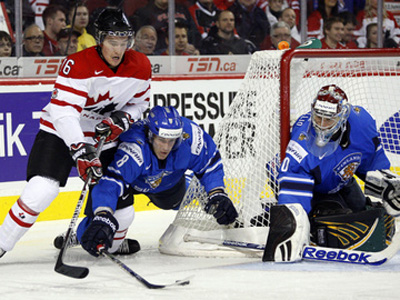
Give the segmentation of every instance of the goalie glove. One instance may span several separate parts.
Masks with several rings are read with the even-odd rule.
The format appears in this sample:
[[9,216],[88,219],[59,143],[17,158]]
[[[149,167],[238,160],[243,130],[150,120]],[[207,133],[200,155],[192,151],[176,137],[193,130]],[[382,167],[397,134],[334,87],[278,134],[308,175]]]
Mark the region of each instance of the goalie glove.
[[120,134],[127,131],[133,123],[134,121],[128,113],[123,111],[116,111],[111,114],[111,116],[103,120],[103,121],[96,125],[95,130],[95,134],[94,139],[98,142],[101,137],[106,137],[105,143],[114,141],[118,138]]
[[238,214],[232,202],[226,193],[222,191],[216,191],[213,193],[209,194],[207,203],[205,207],[206,212],[213,215],[216,219],[219,224],[223,225],[227,225],[234,222],[238,215]]
[[378,170],[376,171],[371,171],[367,172],[366,176],[365,185],[365,194],[382,199],[382,203],[388,214],[396,217],[400,215],[400,177],[389,170]]
[[94,256],[99,256],[99,249],[108,250],[112,245],[113,240],[115,234],[119,227],[118,222],[110,211],[103,210],[97,213],[90,224],[82,235],[81,242],[82,247],[90,254]]
[[103,174],[102,171],[102,167],[101,163],[99,159],[96,155],[96,150],[94,146],[82,142],[77,144],[72,144],[70,148],[70,153],[74,161],[75,161],[77,170],[79,175],[82,180],[86,181],[89,174],[91,175],[91,179],[89,184],[95,184],[99,181]]

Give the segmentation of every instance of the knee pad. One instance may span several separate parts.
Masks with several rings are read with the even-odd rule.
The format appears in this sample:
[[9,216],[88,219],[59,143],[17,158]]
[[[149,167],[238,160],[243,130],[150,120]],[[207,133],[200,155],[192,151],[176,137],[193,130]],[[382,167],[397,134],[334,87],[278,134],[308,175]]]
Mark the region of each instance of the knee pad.
[[25,205],[34,211],[39,213],[45,210],[57,196],[59,192],[59,182],[55,180],[48,178],[40,176],[34,176],[29,180],[20,197]]

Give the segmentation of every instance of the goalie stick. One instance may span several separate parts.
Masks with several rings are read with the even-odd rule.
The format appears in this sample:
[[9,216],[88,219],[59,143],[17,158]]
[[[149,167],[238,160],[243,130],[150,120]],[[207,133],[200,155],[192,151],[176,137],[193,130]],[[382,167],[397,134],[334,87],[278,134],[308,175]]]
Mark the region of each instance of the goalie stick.
[[190,283],[189,279],[177,280],[176,282],[169,284],[159,285],[161,284],[154,284],[149,282],[137,273],[132,270],[125,264],[113,255],[109,253],[109,252],[105,250],[99,249],[102,255],[110,260],[132,276],[145,286],[150,289],[160,289],[173,286],[181,286],[190,284]]
[[[68,247],[70,240],[71,235],[78,219],[85,199],[88,191],[88,184],[91,179],[91,175],[89,174],[86,179],[83,187],[76,207],[71,220],[69,224],[68,229],[66,234],[55,265],[54,270],[59,273],[66,276],[79,279],[85,278],[89,274],[89,269],[85,267],[75,266],[68,265],[63,262],[63,257],[65,252]],[[99,142],[97,147],[96,156],[98,157],[104,144],[105,138],[106,137],[102,137]]]
[[[382,251],[376,252],[330,248],[308,245],[303,248],[302,253],[302,259],[306,260],[317,261],[339,262],[344,263],[368,265],[381,265],[392,258],[400,249],[400,233],[398,224],[397,223],[395,235],[392,238],[392,243]],[[264,251],[266,245],[260,244],[228,240],[223,240],[212,238],[193,236],[187,233],[182,239],[186,242],[194,242],[215,244],[229,247],[240,248],[245,248],[256,251],[257,250]],[[399,222],[397,219],[395,223]]]

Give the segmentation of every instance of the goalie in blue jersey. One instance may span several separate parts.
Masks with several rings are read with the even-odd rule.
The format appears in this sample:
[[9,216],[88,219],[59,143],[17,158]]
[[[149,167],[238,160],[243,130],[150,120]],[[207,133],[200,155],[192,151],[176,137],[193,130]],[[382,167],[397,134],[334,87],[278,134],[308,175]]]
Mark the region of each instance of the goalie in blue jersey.
[[[121,245],[134,218],[134,208],[131,201],[122,199],[127,189],[132,189],[134,194],[146,194],[156,206],[162,209],[178,209],[183,199],[186,189],[185,171],[191,170],[200,181],[208,194],[208,201],[204,208],[206,212],[213,214],[219,224],[231,224],[238,215],[236,209],[224,190],[224,173],[220,155],[216,145],[211,137],[196,124],[188,119],[180,116],[173,106],[167,107],[156,106],[151,110],[147,119],[134,123],[131,129],[120,137],[121,143],[106,173],[92,191],[91,205],[86,212],[87,216],[80,224],[77,231],[77,236],[83,248],[95,257],[99,255],[98,246],[102,245],[112,253]],[[130,247],[139,250],[140,246],[136,240],[130,240]]]
[[[338,86],[331,84],[321,88],[312,103],[312,110],[298,119],[292,129],[291,138],[286,150],[286,156],[281,165],[278,179],[279,185],[278,204],[271,209],[270,231],[262,261],[296,261],[301,259],[303,247],[312,243],[320,246],[344,249],[355,249],[376,252],[384,249],[394,230],[394,216],[400,216],[400,178],[390,171],[390,163],[379,140],[375,120],[363,107],[350,105],[344,91]],[[383,206],[374,204],[364,194],[381,198]],[[356,175],[365,182],[365,194],[353,176]]]

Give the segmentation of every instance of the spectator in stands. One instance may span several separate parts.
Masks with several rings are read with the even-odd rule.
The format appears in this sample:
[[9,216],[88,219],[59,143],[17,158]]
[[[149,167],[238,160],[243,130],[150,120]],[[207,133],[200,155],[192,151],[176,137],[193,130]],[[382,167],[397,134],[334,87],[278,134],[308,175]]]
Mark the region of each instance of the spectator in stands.
[[13,45],[11,37],[6,31],[0,31],[0,57],[10,57],[12,52],[12,45]]
[[217,8],[214,4],[212,0],[198,0],[195,4],[189,7],[189,11],[200,34],[203,39],[207,36],[209,31],[211,27],[215,25],[216,17],[219,10]]
[[366,34],[367,39],[365,48],[378,48],[378,24],[376,23],[371,23],[367,25],[366,30],[367,33]]
[[80,35],[81,34],[77,31],[70,28],[66,28],[61,30],[57,36],[57,40],[59,48],[59,51],[54,55],[67,56],[65,55],[70,55],[77,52],[78,46],[78,39]]
[[300,43],[291,37],[291,31],[290,27],[286,22],[282,21],[277,21],[271,28],[271,35],[265,39],[262,45],[261,50],[276,50],[280,48],[278,46],[280,42],[285,41],[289,43],[291,49],[297,48],[298,47]]
[[34,14],[35,18],[34,17],[34,21],[43,31],[45,28],[45,27],[43,19],[43,13],[49,4],[49,0],[38,0],[34,1],[29,1],[29,3]]
[[338,15],[338,17],[342,19],[344,27],[344,32],[343,37],[341,42],[345,47],[347,49],[357,49],[358,47],[357,43],[356,43],[354,35],[354,31],[357,25],[357,21],[355,15],[350,12],[343,12]]
[[78,40],[78,52],[85,49],[96,45],[96,40],[92,35],[87,32],[86,28],[89,22],[89,12],[87,6],[82,2],[80,2],[75,5],[71,7],[68,16],[70,24],[73,24],[72,28],[80,33]]
[[201,54],[217,54],[221,55],[228,54],[248,54],[252,53],[248,43],[247,44],[245,40],[234,34],[235,24],[235,18],[232,12],[228,10],[223,10],[225,11],[220,11],[217,15],[216,25],[215,28],[211,29],[208,36],[202,41],[202,45],[200,50]]
[[270,25],[266,15],[264,11],[260,8],[256,6],[257,0],[236,0],[234,4],[229,7],[229,10],[232,11],[235,16],[235,27],[237,32],[240,37],[246,40],[249,40],[259,49],[261,43],[268,34],[269,36],[270,29]]
[[296,25],[297,23],[297,16],[294,9],[287,7],[282,12],[280,18],[279,16],[279,21],[283,21],[287,23],[290,26],[291,30],[291,38],[297,41],[297,42],[301,42],[301,37],[298,29]]
[[44,33],[37,24],[32,24],[26,28],[24,32],[23,43],[23,56],[43,56],[44,38]]
[[324,22],[324,26],[323,30],[324,34],[324,38],[321,39],[321,43],[322,45],[321,49],[347,49],[339,42],[341,42],[344,34],[344,27],[342,19],[338,17],[331,17]]
[[150,25],[145,25],[140,28],[137,32],[135,37],[134,50],[141,52],[147,55],[154,55],[155,48],[157,43],[157,33],[154,27]]
[[[366,45],[366,28],[368,24],[373,23],[377,23],[377,8],[378,0],[366,0],[365,10],[360,11],[357,15],[357,21],[358,25],[354,34],[357,38],[358,46],[363,49]],[[383,19],[384,41],[384,48],[388,48],[397,47],[400,41],[400,29],[398,24],[392,12],[386,10],[384,2],[383,4]]]
[[281,15],[283,8],[283,0],[269,0],[268,3],[268,4],[265,8],[265,12],[267,16],[269,23],[271,27],[278,21]]
[[63,7],[58,5],[50,5],[43,11],[43,22],[45,27],[44,32],[44,43],[42,51],[45,56],[51,56],[55,54],[58,50],[57,35],[60,31],[62,29],[66,27],[66,16]]
[[324,21],[333,16],[338,16],[338,0],[318,0],[318,8],[309,15],[308,20],[308,32],[307,34],[309,38],[315,38],[322,39],[324,36],[323,31]]
[[[152,25],[156,29],[158,38],[157,43],[156,52],[160,52],[163,49],[167,48],[165,39],[168,34],[168,0],[155,0],[149,2],[147,5],[137,10],[130,19],[135,32],[144,25]],[[191,16],[187,8],[183,5],[175,4],[175,19],[181,22],[185,22],[188,28],[188,39],[190,44],[193,44],[197,47],[201,42],[201,37]]]
[[[188,52],[188,29],[186,25],[186,23],[178,21],[176,22],[175,23],[175,55],[198,55],[200,54],[199,50],[196,49],[190,52]],[[160,54],[163,55],[170,55],[168,47],[169,43],[168,34],[165,38],[166,40],[166,44],[167,48]]]

